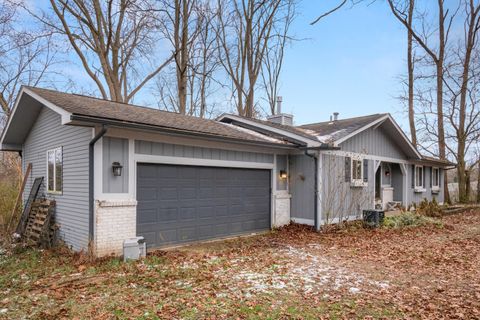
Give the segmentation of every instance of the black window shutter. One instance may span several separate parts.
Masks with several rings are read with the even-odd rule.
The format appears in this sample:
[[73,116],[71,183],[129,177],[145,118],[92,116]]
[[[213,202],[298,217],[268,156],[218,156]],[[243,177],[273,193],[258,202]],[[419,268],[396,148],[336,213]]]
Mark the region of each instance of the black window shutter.
[[423,171],[422,169],[423,174],[423,178],[422,183],[423,181],[423,186],[421,186],[425,188],[426,186],[426,181],[425,183],[426,175],[426,167],[423,167]]
[[430,188],[432,188],[433,184],[433,167],[430,167]]
[[350,182],[351,180],[351,158],[349,157],[345,157],[345,182]]
[[412,188],[415,188],[415,165],[412,165],[412,180],[411,182]]
[[364,182],[368,182],[368,161],[369,160],[365,159],[363,161],[363,178]]

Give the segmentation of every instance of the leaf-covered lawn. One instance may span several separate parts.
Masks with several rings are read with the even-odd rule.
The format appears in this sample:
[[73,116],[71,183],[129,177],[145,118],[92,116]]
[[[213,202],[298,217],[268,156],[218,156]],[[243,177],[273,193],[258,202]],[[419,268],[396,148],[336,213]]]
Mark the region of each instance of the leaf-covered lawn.
[[291,226],[268,234],[194,246],[166,252],[156,252],[143,261],[125,263],[113,258],[91,262],[84,256],[70,254],[64,250],[50,251],[29,250],[0,256],[0,318],[17,319],[23,318],[34,319],[84,318],[107,319],[230,319],[234,318],[262,319],[297,318],[301,319],[370,318],[452,318],[467,319],[480,318],[480,211],[473,211],[443,218],[443,227],[431,225],[415,228],[368,230],[351,228],[347,230],[320,234],[299,226]]

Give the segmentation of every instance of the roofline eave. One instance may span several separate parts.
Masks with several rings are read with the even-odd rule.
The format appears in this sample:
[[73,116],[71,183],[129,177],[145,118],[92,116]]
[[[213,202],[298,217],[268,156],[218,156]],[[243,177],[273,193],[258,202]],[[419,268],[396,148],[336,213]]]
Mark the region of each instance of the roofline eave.
[[279,149],[297,149],[297,145],[284,145],[275,143],[249,140],[245,140],[241,139],[193,131],[165,127],[125,121],[105,118],[75,114],[71,114],[72,125],[75,125],[74,121],[78,121],[83,123],[104,124],[114,126],[120,128],[140,129],[143,130],[162,132],[167,134],[188,136],[205,138],[211,140],[229,141],[241,144],[267,147]]

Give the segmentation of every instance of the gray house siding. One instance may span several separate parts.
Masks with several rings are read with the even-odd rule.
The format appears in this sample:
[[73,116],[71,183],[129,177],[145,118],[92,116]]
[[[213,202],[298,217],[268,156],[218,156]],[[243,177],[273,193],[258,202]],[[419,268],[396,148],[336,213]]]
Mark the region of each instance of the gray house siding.
[[165,143],[136,140],[135,143],[135,153],[140,154],[179,157],[184,157],[202,159],[218,160],[237,161],[268,163],[273,163],[273,154],[250,152],[229,150],[201,147],[180,145]]
[[431,166],[424,166],[425,174],[425,192],[415,192],[414,189],[412,179],[413,181],[413,165],[409,164],[407,167],[407,177],[408,205],[411,205],[413,202],[418,203],[425,199],[431,201],[435,198],[437,202],[442,203],[444,202],[443,174],[443,170],[440,168],[440,182],[439,180],[440,192],[438,193],[432,193],[431,182]]
[[[56,200],[56,220],[60,227],[59,234],[66,244],[77,250],[85,249],[88,245],[88,154],[88,145],[92,135],[92,130],[88,128],[61,125],[61,116],[44,106],[24,143],[22,162],[25,170],[28,163],[32,163],[32,171],[27,181],[23,197],[26,201],[35,177],[44,177],[44,182],[38,195]],[[47,151],[57,147],[63,147],[63,193],[60,195],[46,194],[46,184]]]
[[341,150],[346,151],[365,154],[401,159],[406,159],[404,152],[396,145],[395,140],[388,136],[381,127],[375,128],[370,128],[354,136],[340,144]]
[[287,190],[288,185],[287,179],[283,179],[279,177],[280,171],[283,171],[288,172],[288,156],[286,155],[277,155],[276,158],[276,167],[277,177],[276,181],[277,181],[276,189],[279,190]]
[[[129,170],[128,147],[129,149],[128,139],[115,138],[109,137],[103,137],[103,146],[102,150],[103,156],[103,193],[128,193]],[[119,162],[123,167],[121,176],[113,176],[112,171],[112,162]]]
[[290,178],[289,183],[289,189],[292,196],[291,201],[291,218],[314,220],[314,205],[315,201],[314,192],[315,189],[314,184],[315,179],[314,177],[315,171],[314,164],[314,160],[310,157],[303,155],[291,155],[289,158]]
[[367,185],[362,187],[352,187],[350,182],[345,181],[345,157],[336,155],[322,154],[322,190],[320,190],[322,197],[322,221],[331,222],[335,220],[342,220],[348,217],[360,217],[362,210],[374,208],[374,190],[375,186],[374,181],[375,174],[374,169],[374,160],[368,160],[368,178]]

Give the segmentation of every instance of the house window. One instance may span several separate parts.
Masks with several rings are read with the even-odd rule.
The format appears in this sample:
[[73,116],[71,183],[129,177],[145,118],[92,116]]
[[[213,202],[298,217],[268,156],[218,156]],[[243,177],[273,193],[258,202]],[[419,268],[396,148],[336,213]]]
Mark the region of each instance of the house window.
[[61,146],[57,148],[53,149],[47,151],[47,189],[48,193],[56,193],[60,194],[63,190],[63,150]]
[[415,166],[415,188],[418,189],[424,189],[424,167],[422,166]]
[[435,189],[435,188],[438,189],[440,185],[440,181],[439,168],[432,168],[432,188]]
[[363,171],[362,160],[358,159],[352,159],[352,167],[351,165],[352,171],[352,182],[363,182]]

